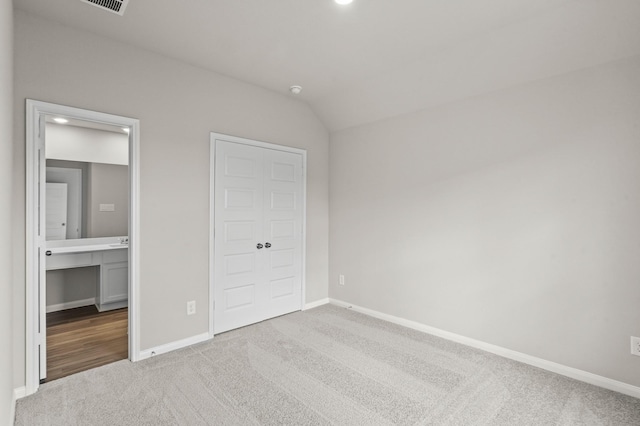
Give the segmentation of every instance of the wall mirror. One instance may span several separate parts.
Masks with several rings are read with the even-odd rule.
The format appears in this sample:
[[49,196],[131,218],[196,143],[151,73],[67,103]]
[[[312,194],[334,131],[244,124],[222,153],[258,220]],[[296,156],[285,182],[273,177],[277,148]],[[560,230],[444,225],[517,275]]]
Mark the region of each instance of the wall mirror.
[[46,241],[107,237],[128,236],[129,184],[128,158],[129,152],[129,136],[130,128],[76,119],[47,115],[45,120],[46,134]]

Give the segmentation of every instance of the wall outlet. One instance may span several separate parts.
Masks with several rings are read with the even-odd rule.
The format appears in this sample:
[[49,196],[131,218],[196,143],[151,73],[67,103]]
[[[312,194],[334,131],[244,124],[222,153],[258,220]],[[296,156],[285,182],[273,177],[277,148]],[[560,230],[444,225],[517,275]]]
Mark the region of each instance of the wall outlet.
[[343,286],[345,285],[345,279],[344,275],[339,275],[339,284]]
[[188,302],[187,303],[187,315],[192,315],[196,313],[196,302],[194,301],[190,301]]
[[631,354],[633,355],[640,356],[640,337],[637,337],[631,336]]

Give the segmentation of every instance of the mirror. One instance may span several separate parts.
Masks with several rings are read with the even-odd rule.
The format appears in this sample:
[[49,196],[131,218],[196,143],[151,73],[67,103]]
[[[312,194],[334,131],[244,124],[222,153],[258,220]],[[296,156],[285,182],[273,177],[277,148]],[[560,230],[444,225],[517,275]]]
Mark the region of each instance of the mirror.
[[45,131],[46,183],[46,237],[47,241],[56,240],[128,236],[128,186],[128,159],[129,129],[87,121],[46,115]]

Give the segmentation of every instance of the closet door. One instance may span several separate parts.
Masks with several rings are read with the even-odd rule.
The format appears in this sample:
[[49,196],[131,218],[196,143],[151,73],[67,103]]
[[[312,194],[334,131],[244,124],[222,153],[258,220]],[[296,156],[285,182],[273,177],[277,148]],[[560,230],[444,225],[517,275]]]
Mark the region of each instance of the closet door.
[[302,156],[298,154],[224,141],[216,140],[215,144],[214,281],[214,334],[247,325],[301,309],[302,279]]

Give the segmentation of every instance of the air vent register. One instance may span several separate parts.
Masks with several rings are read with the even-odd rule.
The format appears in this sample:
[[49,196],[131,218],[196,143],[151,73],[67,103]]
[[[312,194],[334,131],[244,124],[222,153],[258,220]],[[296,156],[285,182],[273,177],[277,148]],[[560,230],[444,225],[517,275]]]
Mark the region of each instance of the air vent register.
[[123,15],[129,0],[80,0],[86,3],[93,5],[102,9],[122,16]]

